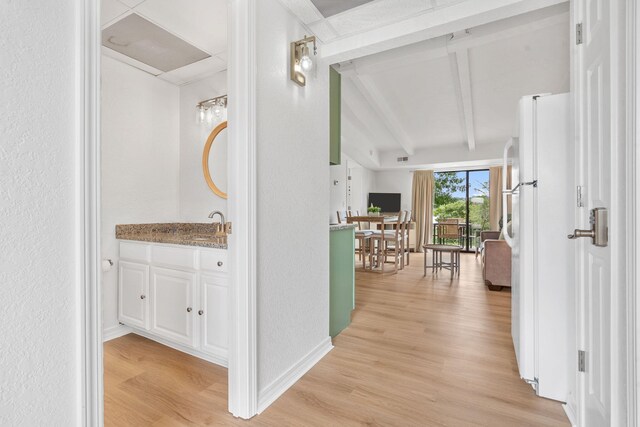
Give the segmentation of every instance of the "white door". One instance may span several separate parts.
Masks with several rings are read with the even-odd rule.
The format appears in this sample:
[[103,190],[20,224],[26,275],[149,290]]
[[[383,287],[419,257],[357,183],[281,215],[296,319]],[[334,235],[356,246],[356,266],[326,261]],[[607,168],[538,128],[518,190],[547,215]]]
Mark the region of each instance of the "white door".
[[149,267],[146,265],[123,261],[119,261],[119,267],[118,290],[118,315],[119,321],[126,325],[145,329],[149,329],[148,301],[149,281]]
[[[613,139],[611,128],[612,115],[611,102],[613,91],[611,81],[611,2],[603,0],[579,0],[574,4],[575,22],[582,23],[582,43],[576,47],[576,124],[578,149],[577,168],[577,182],[583,189],[583,207],[578,207],[576,213],[576,228],[589,229],[589,210],[598,207],[611,208],[611,150]],[[595,247],[590,239],[582,238],[575,241],[578,257],[577,261],[578,305],[578,349],[585,351],[585,372],[578,374],[578,385],[579,425],[598,427],[612,425],[612,387],[611,354],[612,350],[611,269],[611,241],[608,247]]]
[[228,279],[212,275],[206,275],[202,274],[200,279],[201,285],[201,295],[200,300],[202,305],[199,309],[198,314],[201,318],[201,351],[222,357],[226,359],[228,346]]
[[193,306],[196,281],[196,274],[156,267],[151,267],[151,287],[150,291],[151,315],[151,331],[156,334],[167,339],[190,346],[194,346],[194,334],[193,329],[196,313]]

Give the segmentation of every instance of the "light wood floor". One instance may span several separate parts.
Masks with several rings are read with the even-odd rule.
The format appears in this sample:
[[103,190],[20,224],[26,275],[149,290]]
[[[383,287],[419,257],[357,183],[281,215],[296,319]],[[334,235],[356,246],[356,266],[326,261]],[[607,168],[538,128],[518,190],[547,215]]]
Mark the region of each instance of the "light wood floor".
[[227,380],[226,370],[134,335],[128,335],[105,344],[105,425],[111,426],[259,425],[274,426],[339,426],[362,425],[399,426],[477,425],[498,426],[528,426],[568,425],[560,403],[536,397],[531,388],[519,379],[510,334],[510,292],[488,292],[481,280],[479,264],[472,255],[462,255],[462,278],[450,281],[448,271],[433,279],[430,273],[423,279],[420,255],[412,255],[412,265],[397,275],[381,276],[374,273],[357,272],[357,308],[354,312],[352,325],[334,340],[335,348],[305,376],[262,414],[248,422],[235,419],[226,411]]

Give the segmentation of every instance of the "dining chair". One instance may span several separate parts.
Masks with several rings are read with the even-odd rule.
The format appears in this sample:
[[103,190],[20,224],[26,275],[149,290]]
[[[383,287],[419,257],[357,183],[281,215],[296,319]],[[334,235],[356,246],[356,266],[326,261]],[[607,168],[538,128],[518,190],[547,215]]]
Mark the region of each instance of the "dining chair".
[[370,248],[369,249],[369,260],[372,271],[375,266],[380,268],[379,272],[384,274],[385,266],[389,257],[393,255],[394,273],[397,273],[403,257],[403,246],[402,242],[405,212],[400,210],[393,230],[375,230],[369,239]]
[[355,254],[359,256],[359,258],[362,262],[362,268],[366,270],[366,260],[368,256],[369,252],[369,240],[373,232],[363,225],[367,223],[360,220],[359,216],[348,215],[346,218],[346,222],[350,224],[355,224],[355,231],[354,233],[356,242],[355,249]]
[[410,261],[410,231],[412,216],[412,211],[405,211],[405,214],[402,240],[403,244],[403,254],[402,267],[404,268],[405,261],[404,258],[406,255],[406,265],[409,265]]
[[459,227],[459,218],[450,218],[448,219],[444,219],[439,221],[438,228],[438,235],[439,243],[443,244],[446,239],[453,239],[460,240]]
[[355,230],[355,237],[357,244],[355,248],[355,252],[359,257],[362,262],[362,268],[366,270],[366,260],[369,255],[370,247],[370,239],[374,232],[370,230]]
[[341,223],[346,222],[347,216],[347,211],[337,211],[337,216],[338,224],[343,224]]

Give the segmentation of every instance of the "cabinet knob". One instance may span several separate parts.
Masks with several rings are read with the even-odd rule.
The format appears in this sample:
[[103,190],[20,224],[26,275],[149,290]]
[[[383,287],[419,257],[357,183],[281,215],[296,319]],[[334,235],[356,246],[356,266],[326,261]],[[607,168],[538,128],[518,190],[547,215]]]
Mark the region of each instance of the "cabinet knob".
[[141,295],[140,298],[141,299],[143,300],[147,297],[145,295]]
[[192,310],[191,306],[190,308],[189,306],[187,309],[187,312],[191,312]]
[[222,261],[218,261],[217,264],[219,267],[223,266],[223,262]]
[[198,313],[199,315],[203,315],[204,311],[203,310],[199,310]]

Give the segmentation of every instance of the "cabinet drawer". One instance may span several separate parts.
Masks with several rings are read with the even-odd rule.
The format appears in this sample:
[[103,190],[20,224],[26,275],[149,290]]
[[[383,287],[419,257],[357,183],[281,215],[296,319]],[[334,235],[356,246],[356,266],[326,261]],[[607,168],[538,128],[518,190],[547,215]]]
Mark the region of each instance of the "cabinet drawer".
[[227,251],[225,250],[200,250],[200,268],[204,270],[220,272],[228,272]]
[[120,258],[132,260],[145,262],[149,263],[150,249],[150,245],[146,244],[133,243],[125,242],[120,242]]
[[196,257],[197,251],[193,249],[180,247],[158,246],[151,246],[151,262],[154,264],[185,268],[195,270],[197,266],[196,261]]

